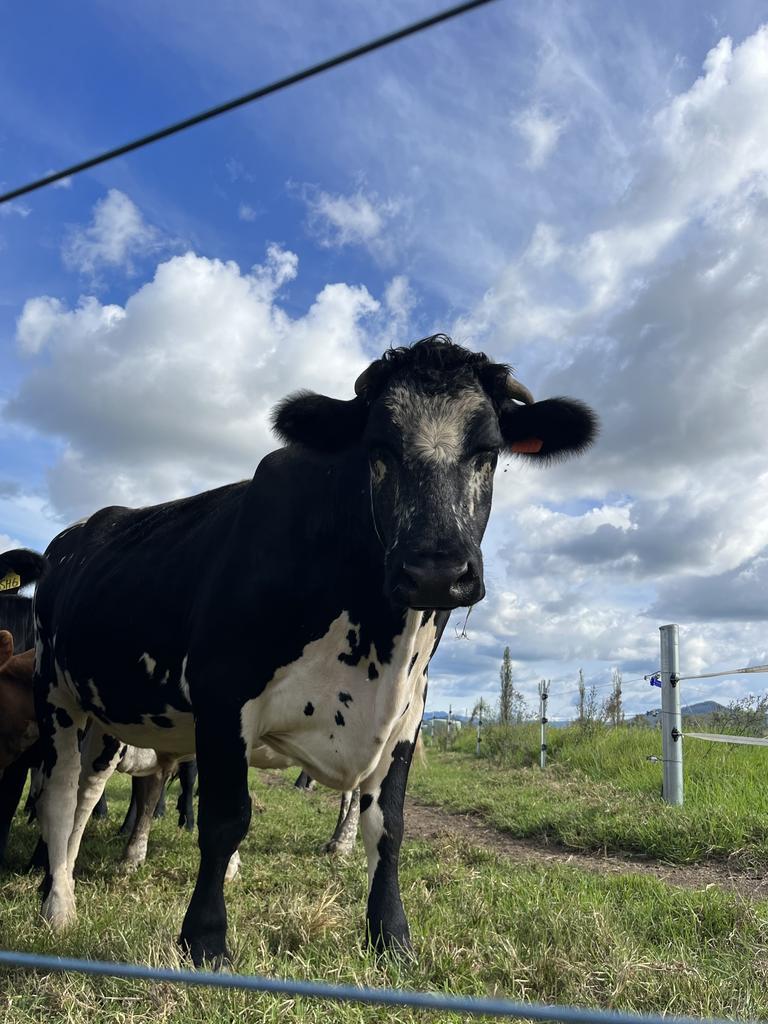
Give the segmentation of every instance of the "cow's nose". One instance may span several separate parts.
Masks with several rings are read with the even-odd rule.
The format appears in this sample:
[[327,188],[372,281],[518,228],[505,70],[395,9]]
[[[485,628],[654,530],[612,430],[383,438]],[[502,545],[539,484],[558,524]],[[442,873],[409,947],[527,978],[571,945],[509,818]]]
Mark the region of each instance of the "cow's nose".
[[473,603],[482,596],[479,575],[469,562],[447,562],[437,559],[419,559],[418,562],[403,562],[399,584],[409,606],[416,608],[451,608]]

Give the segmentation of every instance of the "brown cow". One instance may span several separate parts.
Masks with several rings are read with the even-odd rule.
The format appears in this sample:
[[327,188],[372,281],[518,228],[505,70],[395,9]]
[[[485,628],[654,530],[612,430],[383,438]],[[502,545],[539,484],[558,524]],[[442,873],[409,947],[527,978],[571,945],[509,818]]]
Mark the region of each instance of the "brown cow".
[[39,735],[35,711],[32,684],[35,654],[33,649],[14,655],[13,635],[7,630],[0,630],[0,774],[37,740]]

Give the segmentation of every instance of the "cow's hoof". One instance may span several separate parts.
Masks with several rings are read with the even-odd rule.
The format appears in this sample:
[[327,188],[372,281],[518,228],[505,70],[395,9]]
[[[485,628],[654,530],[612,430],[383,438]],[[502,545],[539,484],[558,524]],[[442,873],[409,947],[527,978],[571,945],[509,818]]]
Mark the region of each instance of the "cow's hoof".
[[330,856],[341,858],[346,857],[353,853],[354,847],[354,843],[344,842],[336,840],[331,840],[322,845],[321,852]]
[[191,959],[195,967],[199,968],[206,967],[212,970],[219,971],[232,962],[232,956],[226,945],[225,938],[212,935],[197,937],[188,936],[182,933],[178,941],[181,948]]
[[55,931],[61,931],[73,925],[77,918],[74,896],[63,896],[51,891],[42,904],[41,911],[42,919]]
[[120,864],[120,872],[125,875],[130,875],[136,872],[144,863],[144,858],[134,858],[124,857]]
[[416,958],[411,941],[407,923],[403,921],[399,926],[388,929],[380,926],[374,929],[369,926],[368,943],[378,955],[389,956],[409,962],[416,962]]
[[232,882],[237,876],[239,872],[241,864],[240,856],[238,851],[235,851],[232,855],[228,863],[224,878],[225,883]]

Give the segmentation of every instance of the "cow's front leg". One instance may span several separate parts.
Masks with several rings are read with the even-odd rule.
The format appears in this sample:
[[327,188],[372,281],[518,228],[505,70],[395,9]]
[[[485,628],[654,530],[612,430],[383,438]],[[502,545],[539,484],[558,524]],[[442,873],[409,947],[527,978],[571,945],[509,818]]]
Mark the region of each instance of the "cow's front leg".
[[240,712],[224,715],[220,708],[207,707],[197,712],[196,741],[199,787],[198,827],[201,858],[196,885],[181,931],[180,942],[189,952],[195,965],[200,967],[204,961],[213,961],[216,965],[229,956],[226,944],[227,916],[223,889],[229,862],[247,832],[251,815],[251,804],[248,788],[248,762],[246,746],[241,734]]
[[375,770],[360,786],[360,820],[368,864],[369,891],[367,909],[367,940],[378,950],[411,951],[409,928],[400,896],[398,873],[399,853],[403,835],[403,810],[407,779],[422,712],[420,702],[413,702],[419,705],[417,712],[408,712],[403,718],[396,736],[391,737]]

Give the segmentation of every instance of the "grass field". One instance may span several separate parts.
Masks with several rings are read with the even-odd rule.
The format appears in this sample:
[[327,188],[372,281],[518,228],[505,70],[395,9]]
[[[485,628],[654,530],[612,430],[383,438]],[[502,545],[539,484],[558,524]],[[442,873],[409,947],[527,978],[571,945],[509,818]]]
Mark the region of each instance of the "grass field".
[[587,737],[575,727],[549,731],[549,766],[543,774],[538,765],[538,726],[528,725],[515,728],[498,758],[474,758],[474,736],[467,731],[450,754],[429,749],[428,768],[415,768],[409,790],[424,801],[456,810],[476,812],[494,826],[519,837],[541,837],[580,850],[603,850],[646,855],[676,863],[694,863],[709,859],[728,859],[746,867],[768,868],[768,749],[687,741],[684,748],[685,802],[683,808],[671,808],[661,801],[661,764],[648,762],[647,755],[661,755],[659,732],[640,728],[602,729]]
[[[401,874],[404,901],[411,921],[419,962],[378,961],[361,946],[366,879],[361,843],[351,861],[337,862],[316,852],[335,822],[335,802],[324,793],[304,795],[285,782],[266,784],[264,776],[254,774],[252,787],[257,811],[243,849],[242,875],[227,891],[236,971],[375,985],[391,985],[638,1010],[756,1018],[768,1016],[768,902],[744,900],[713,887],[699,892],[673,888],[652,878],[598,875],[570,867],[517,864],[456,838],[405,843]],[[21,822],[12,841],[10,871],[0,876],[0,944],[7,948],[167,965],[181,965],[175,942],[194,878],[197,851],[194,837],[177,831],[172,814],[153,829],[148,863],[133,878],[121,875],[117,861],[123,843],[114,833],[129,792],[122,778],[111,790],[111,820],[92,824],[83,846],[78,883],[79,923],[64,936],[53,936],[37,920],[37,879],[16,873],[33,845],[34,831]],[[457,1018],[385,1008],[368,1008],[62,975],[35,975],[13,970],[0,973],[0,1006],[7,1023],[45,1022],[338,1021],[430,1021]],[[494,795],[500,799],[501,783],[494,770],[456,755],[434,756],[416,772],[417,791],[441,793],[446,786],[475,785],[477,778],[494,779]]]

